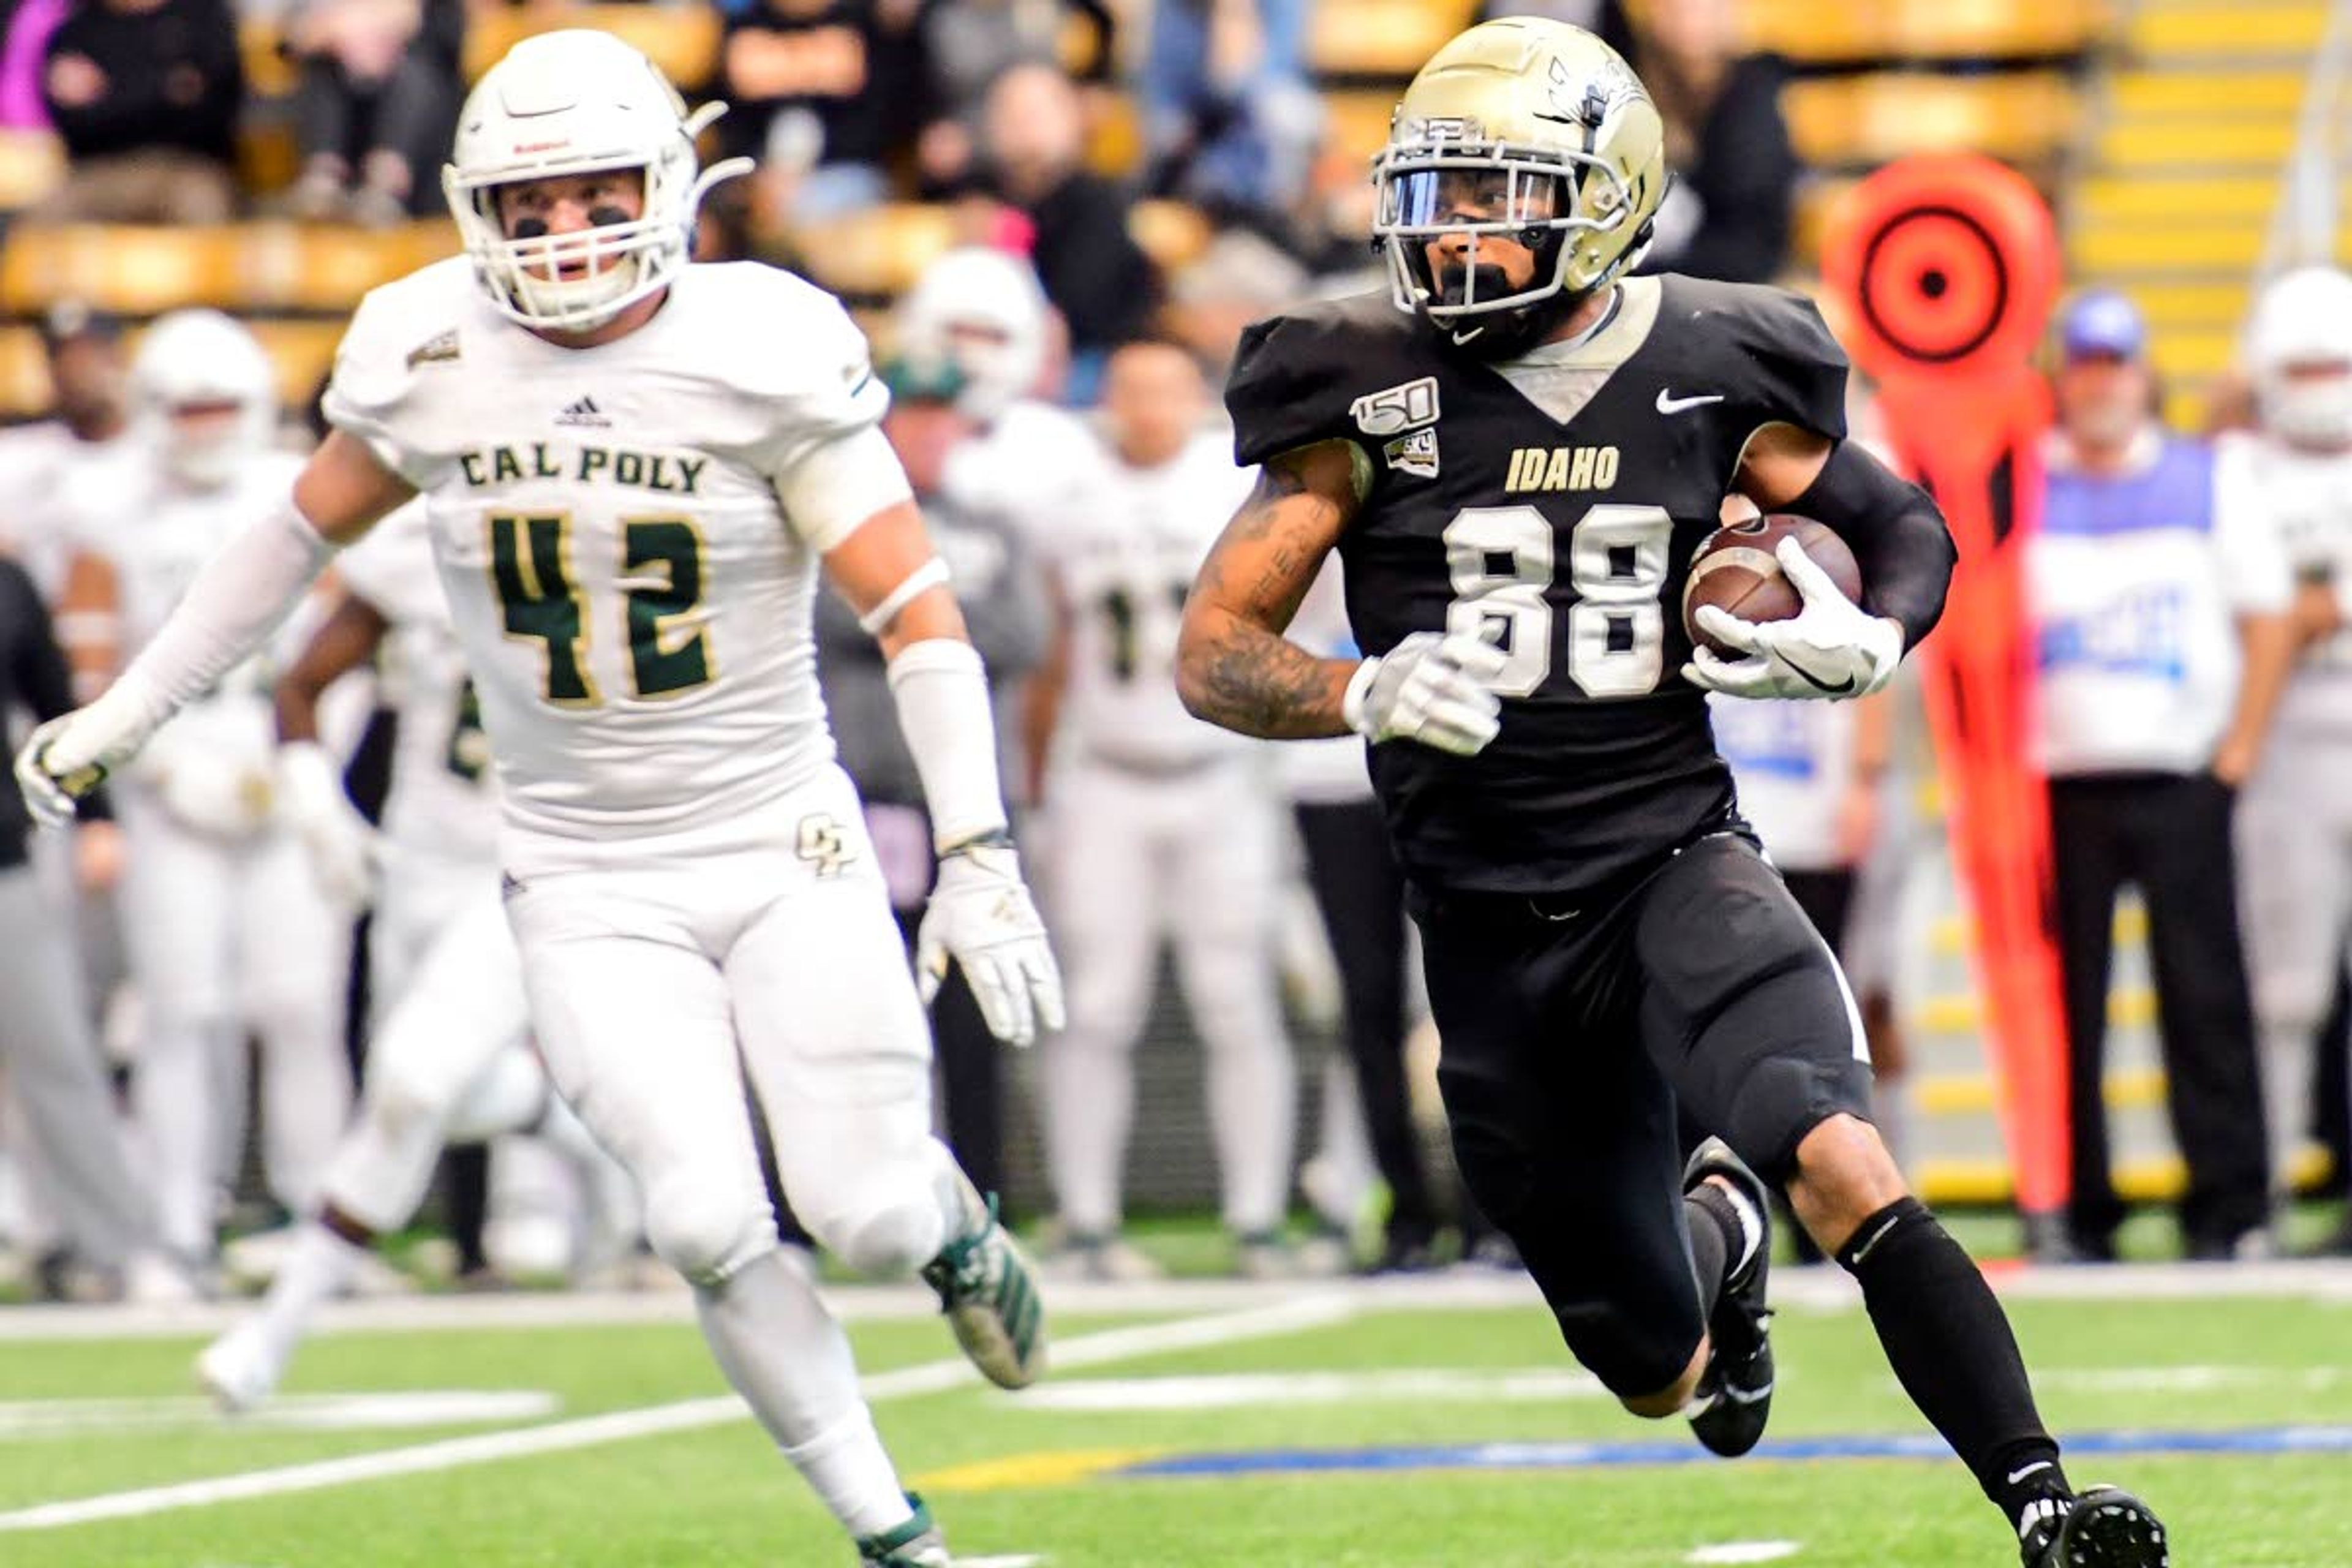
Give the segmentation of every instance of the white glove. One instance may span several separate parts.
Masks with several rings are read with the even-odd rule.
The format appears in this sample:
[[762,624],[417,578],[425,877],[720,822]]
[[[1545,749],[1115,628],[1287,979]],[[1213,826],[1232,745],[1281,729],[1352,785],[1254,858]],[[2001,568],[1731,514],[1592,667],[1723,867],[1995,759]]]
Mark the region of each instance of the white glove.
[[162,704],[148,700],[142,689],[121,679],[93,703],[39,725],[15,759],[15,773],[29,811],[43,826],[58,826],[74,819],[76,800],[100,786],[108,774],[135,755],[167,714],[157,710]]
[[1903,654],[1903,632],[1895,620],[1872,616],[1849,599],[1793,538],[1783,538],[1775,550],[1781,567],[1802,598],[1802,610],[1790,619],[1759,624],[1745,621],[1715,605],[1701,605],[1696,615],[1699,628],[1748,656],[1734,660],[1701,646],[1682,672],[1694,686],[1738,697],[1759,699],[1850,699],[1873,693],[1891,681]]
[[1493,741],[1499,729],[1499,700],[1485,683],[1501,676],[1507,656],[1493,645],[1475,636],[1423,632],[1408,636],[1385,656],[1366,658],[1350,680],[1343,700],[1343,715],[1349,727],[1376,743],[1401,738],[1458,755],[1474,755]]
[[940,860],[937,881],[919,931],[916,959],[920,996],[928,1007],[946,976],[950,961],[961,964],[991,1033],[1012,1045],[1032,1045],[1039,1027],[1059,1029],[1065,1017],[1061,978],[1042,921],[1021,875],[1017,853],[1006,845],[976,845],[950,851]]
[[377,833],[351,802],[334,758],[317,742],[294,742],[282,746],[278,752],[278,784],[287,819],[307,851],[320,889],[336,907],[354,910],[370,901],[378,858]]

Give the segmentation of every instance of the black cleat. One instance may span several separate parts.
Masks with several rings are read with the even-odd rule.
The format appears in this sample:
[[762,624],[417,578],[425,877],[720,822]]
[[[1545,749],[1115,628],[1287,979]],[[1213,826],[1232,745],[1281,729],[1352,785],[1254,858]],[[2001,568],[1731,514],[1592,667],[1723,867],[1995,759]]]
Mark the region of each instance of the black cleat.
[[2165,1528],[2145,1503],[2128,1492],[2108,1486],[2094,1486],[2057,1505],[2063,1511],[2034,1521],[2021,1538],[2022,1568],[2169,1568],[2168,1540]]
[[1753,1252],[1727,1279],[1706,1328],[1712,1343],[1709,1359],[1686,1415],[1695,1434],[1706,1448],[1726,1458],[1744,1455],[1759,1443],[1768,1422],[1775,1375],[1766,1298],[1771,1240],[1770,1201],[1764,1183],[1719,1138],[1707,1138],[1694,1152],[1685,1172],[1685,1194],[1696,1192],[1709,1177],[1721,1176],[1750,1202],[1761,1230]]

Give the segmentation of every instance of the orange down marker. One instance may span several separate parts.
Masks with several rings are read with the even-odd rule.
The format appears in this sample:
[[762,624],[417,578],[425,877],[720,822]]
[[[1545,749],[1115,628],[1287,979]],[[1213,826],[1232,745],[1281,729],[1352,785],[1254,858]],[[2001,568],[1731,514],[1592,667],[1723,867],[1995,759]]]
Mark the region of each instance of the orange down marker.
[[2059,288],[2060,252],[2050,210],[2024,177],[1989,158],[1953,154],[1905,159],[1864,180],[1834,211],[1824,247],[1824,281],[1845,312],[1845,342],[1856,363],[1879,384],[1881,410],[1901,464],[1937,498],[1958,546],[1959,563],[1942,624],[1922,650],[1928,712],[1950,798],[1953,855],[1976,917],[1978,968],[2019,1205],[2032,1228],[2063,1210],[2070,1189],[2064,1011],[2052,905],[2048,815],[2044,782],[2032,763],[2033,636],[2025,592],[2024,548],[2037,527],[2042,484],[2040,442],[2051,418],[2047,386],[2030,363]]

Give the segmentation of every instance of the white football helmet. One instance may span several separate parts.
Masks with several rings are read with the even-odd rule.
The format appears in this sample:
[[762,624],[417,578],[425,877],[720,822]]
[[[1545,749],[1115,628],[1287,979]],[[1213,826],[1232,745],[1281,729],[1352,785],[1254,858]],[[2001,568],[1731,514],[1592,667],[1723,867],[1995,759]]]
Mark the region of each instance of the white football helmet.
[[1046,300],[1034,269],[1022,258],[982,246],[950,250],[926,269],[898,309],[896,345],[902,356],[912,361],[952,363],[965,381],[956,404],[961,412],[983,424],[993,423],[1008,406],[1033,392],[1044,369],[1047,344]]
[[2289,270],[2267,286],[2258,300],[2247,335],[2246,354],[2263,427],[2293,445],[2323,447],[2352,446],[2352,278],[2332,267],[2314,266]]
[[158,320],[142,337],[130,371],[134,427],[172,478],[194,489],[215,489],[230,482],[241,463],[269,447],[278,412],[276,372],[263,346],[244,325],[215,310],[177,310]]
[[[714,184],[751,168],[750,159],[732,159],[698,173],[694,138],[725,111],[725,104],[711,102],[689,114],[680,96],[646,56],[609,33],[566,28],[524,38],[478,80],[462,111],[443,186],[478,280],[499,312],[525,327],[591,331],[669,282],[688,261],[698,202]],[[628,169],[641,170],[645,195],[639,217],[568,234],[509,238],[498,211],[498,188],[511,182]],[[583,278],[562,279],[559,268],[585,260],[593,269]]]

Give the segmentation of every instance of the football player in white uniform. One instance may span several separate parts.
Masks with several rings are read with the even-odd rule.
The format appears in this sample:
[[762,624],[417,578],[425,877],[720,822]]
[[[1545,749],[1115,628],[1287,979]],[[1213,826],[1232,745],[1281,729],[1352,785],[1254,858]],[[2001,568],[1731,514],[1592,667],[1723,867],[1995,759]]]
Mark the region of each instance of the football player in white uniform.
[[926,269],[893,314],[898,355],[909,363],[950,363],[964,378],[956,406],[978,426],[974,436],[957,444],[941,475],[942,496],[954,504],[1003,517],[1030,532],[1056,521],[1095,468],[1096,446],[1079,417],[1042,399],[1038,392],[1048,378],[1055,324],[1033,268],[1022,258],[987,247],[967,247],[947,251]]
[[1209,1122],[1219,1153],[1223,1215],[1247,1273],[1281,1272],[1294,1136],[1295,1066],[1281,1018],[1274,933],[1281,831],[1266,747],[1192,718],[1175,693],[1173,663],[1184,595],[1223,520],[1250,487],[1252,474],[1235,468],[1222,432],[1202,427],[1210,402],[1200,371],[1182,349],[1150,342],[1117,350],[1104,373],[1108,457],[1084,506],[1035,542],[1053,579],[1061,627],[1052,669],[1058,692],[1044,799],[1051,833],[1049,892],[1069,970],[1069,1029],[1043,1046],[1045,1145],[1066,1246],[1078,1272],[1114,1278],[1133,1266],[1116,1240],[1121,1219],[1120,1186],[1134,1100],[1133,1053],[1146,1018],[1162,934],[1171,939],[1192,1017],[1208,1049]]
[[927,987],[955,960],[999,1035],[1019,1044],[1060,1023],[1059,978],[1007,835],[984,676],[877,419],[887,398],[839,303],[792,275],[755,265],[688,265],[696,204],[731,164],[697,174],[692,139],[719,110],[691,113],[646,58],[605,33],[566,29],[519,43],[468,97],[445,182],[467,253],[372,292],[341,346],[325,410],[335,427],[281,502],[214,560],[166,630],[100,702],[37,730],[19,760],[30,799],[47,813],[134,753],[164,716],[258,642],[338,549],[419,491],[500,781],[506,911],[520,949],[534,1033],[557,1089],[637,1182],[654,1248],[688,1279],[720,1368],[874,1565],[932,1568],[950,1562],[930,1516],[905,1495],[861,1396],[845,1336],[781,1247],[759,1171],[746,1089],[756,1093],[792,1206],[814,1236],[863,1272],[923,1271],[975,1363],[1000,1384],[1025,1384],[1041,1369],[1042,1313],[1025,1262],[930,1130],[929,1046],[919,997],[816,691],[808,625],[820,567],[882,642],[941,858],[917,961]]
[[2352,277],[2327,267],[2289,272],[2269,286],[2258,301],[2246,342],[2259,418],[2255,433],[2225,437],[2217,448],[2215,487],[2220,504],[2251,504],[2267,512],[2299,582],[2296,616],[2307,641],[2273,719],[2269,743],[2240,801],[2237,820],[2247,939],[2275,1176],[2283,1188],[2308,1137],[2315,1046],[2352,934],[2352,805],[2342,782],[2352,773]]
[[[320,1210],[302,1226],[260,1309],[201,1354],[197,1375],[227,1409],[250,1409],[272,1394],[321,1303],[344,1289],[378,1237],[407,1223],[424,1196],[443,1144],[535,1128],[572,1162],[588,1204],[588,1230],[576,1252],[582,1269],[609,1258],[633,1234],[635,1207],[613,1179],[620,1173],[550,1089],[529,1042],[522,971],[498,893],[498,798],[478,704],[433,560],[425,503],[404,506],[336,563],[345,595],[278,684],[279,770],[289,814],[332,895],[350,904],[367,899],[381,876],[370,952],[374,1019],[360,1108],[328,1169]],[[340,766],[317,738],[318,700],[330,685],[387,648],[398,691],[396,741],[381,837],[361,816],[342,787]]]
[[[117,900],[131,974],[144,1011],[131,1094],[165,1246],[193,1265],[214,1253],[217,1188],[241,1142],[244,1047],[248,1028],[262,1042],[264,1158],[274,1195],[295,1213],[312,1204],[352,1096],[343,1026],[351,919],[323,896],[283,810],[275,765],[268,658],[253,657],[215,670],[121,780],[115,797],[127,853]],[[285,492],[300,461],[270,448],[277,410],[272,366],[254,336],[227,317],[207,310],[167,315],[143,338],[131,367],[133,428],[117,461],[81,472],[68,502],[77,546],[59,616],[84,675],[153,641],[210,556]]]

